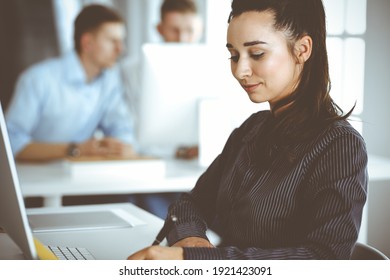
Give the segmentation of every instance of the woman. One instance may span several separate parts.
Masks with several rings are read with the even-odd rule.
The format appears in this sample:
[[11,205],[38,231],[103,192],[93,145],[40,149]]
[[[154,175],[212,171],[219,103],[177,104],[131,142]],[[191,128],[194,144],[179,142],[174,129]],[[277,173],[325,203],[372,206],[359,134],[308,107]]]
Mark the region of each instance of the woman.
[[[367,187],[367,155],[364,141],[346,120],[353,110],[344,115],[329,95],[330,85],[326,47],[325,13],[321,0],[233,0],[227,36],[227,48],[231,55],[231,69],[234,76],[243,87],[252,102],[269,102],[270,111],[261,111],[251,116],[231,134],[222,152],[200,178],[192,191],[170,207],[168,215],[175,215],[177,219],[167,237],[170,247],[151,246],[134,254],[128,259],[348,259],[358,236]],[[223,243],[214,248],[204,233],[208,225],[217,225]]]

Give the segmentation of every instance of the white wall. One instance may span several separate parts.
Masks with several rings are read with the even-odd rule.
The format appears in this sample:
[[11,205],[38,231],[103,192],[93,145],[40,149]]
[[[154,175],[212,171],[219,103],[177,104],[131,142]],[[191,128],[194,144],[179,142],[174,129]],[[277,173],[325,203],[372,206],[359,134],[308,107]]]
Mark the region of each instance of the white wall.
[[365,209],[367,217],[365,221],[365,225],[367,228],[365,234],[366,242],[363,242],[371,245],[380,250],[388,256],[390,257],[390,221],[389,217],[390,213],[390,207],[388,201],[390,197],[390,184],[389,180],[379,181],[371,182],[369,188],[368,202]]
[[369,153],[390,157],[390,87],[389,83],[390,79],[390,19],[389,15],[390,9],[390,0],[368,0],[367,9],[366,55],[365,88],[364,98],[363,122],[363,135],[365,138]]
[[[390,127],[389,123],[390,117],[390,88],[389,84],[390,78],[390,33],[389,29],[390,25],[390,0],[367,0],[367,7],[366,58],[365,67],[365,83],[363,119],[363,135],[366,141],[369,153],[390,158]],[[390,256],[390,206],[389,202],[390,196],[390,180],[382,180],[380,181],[370,181],[369,185],[368,200],[366,208],[366,242]],[[390,176],[390,169],[387,174]]]

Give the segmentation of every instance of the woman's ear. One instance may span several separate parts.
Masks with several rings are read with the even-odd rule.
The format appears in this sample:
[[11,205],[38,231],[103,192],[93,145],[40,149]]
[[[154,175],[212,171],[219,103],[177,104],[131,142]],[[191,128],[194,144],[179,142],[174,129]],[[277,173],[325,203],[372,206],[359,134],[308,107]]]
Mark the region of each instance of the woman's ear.
[[312,50],[312,39],[310,36],[306,35],[305,35],[297,41],[295,45],[296,55],[297,58],[299,63],[303,64],[304,63],[310,58]]

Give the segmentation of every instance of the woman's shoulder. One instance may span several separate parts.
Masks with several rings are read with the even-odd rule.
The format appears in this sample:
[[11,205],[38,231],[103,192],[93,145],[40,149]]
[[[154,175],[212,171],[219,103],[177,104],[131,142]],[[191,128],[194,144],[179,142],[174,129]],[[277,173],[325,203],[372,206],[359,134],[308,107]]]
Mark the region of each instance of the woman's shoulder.
[[315,142],[321,145],[327,145],[331,143],[342,142],[346,144],[347,143],[362,147],[364,150],[366,145],[363,137],[358,131],[358,130],[353,127],[349,121],[345,120],[338,120],[331,124],[321,132]]
[[324,134],[335,137],[343,135],[349,135],[353,137],[361,138],[363,141],[363,139],[362,135],[358,132],[356,128],[354,128],[350,122],[346,120],[338,120],[331,124],[328,128],[324,130]]

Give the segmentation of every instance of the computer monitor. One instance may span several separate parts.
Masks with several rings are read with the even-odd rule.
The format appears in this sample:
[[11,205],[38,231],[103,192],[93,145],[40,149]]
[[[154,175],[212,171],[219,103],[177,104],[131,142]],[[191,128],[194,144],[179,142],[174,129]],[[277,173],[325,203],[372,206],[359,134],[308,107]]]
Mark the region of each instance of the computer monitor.
[[13,240],[20,248],[27,258],[32,259],[37,259],[37,253],[33,242],[33,238],[25,210],[24,200],[20,188],[17,173],[10,145],[7,129],[2,110],[1,103],[0,106],[0,186],[1,190],[0,199],[0,227],[4,229]]
[[245,102],[250,103],[246,95],[232,75],[230,69],[229,53],[224,46],[212,47],[205,44],[187,44],[162,43],[158,44],[145,44],[142,49],[141,84],[141,91],[139,98],[137,138],[142,152],[160,155],[172,155],[176,148],[183,145],[187,146],[199,144],[199,111],[200,105],[203,101],[212,99],[225,100],[245,99]]

